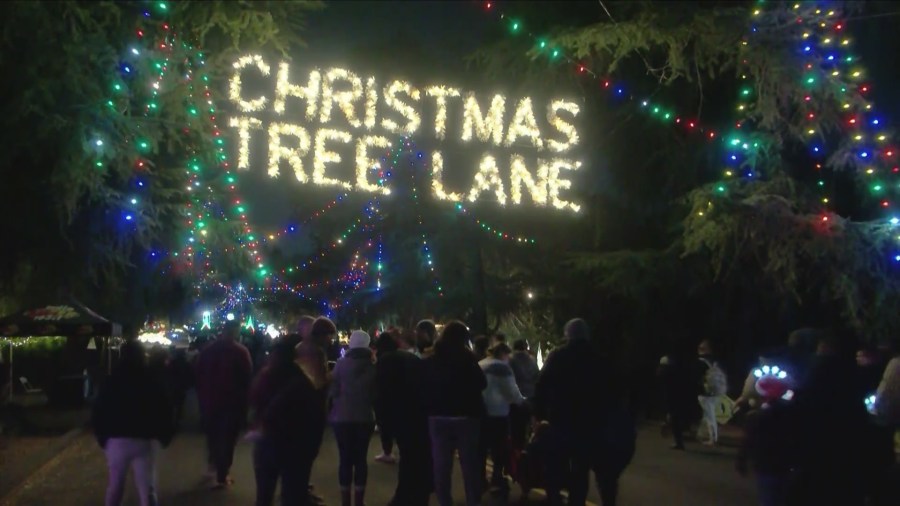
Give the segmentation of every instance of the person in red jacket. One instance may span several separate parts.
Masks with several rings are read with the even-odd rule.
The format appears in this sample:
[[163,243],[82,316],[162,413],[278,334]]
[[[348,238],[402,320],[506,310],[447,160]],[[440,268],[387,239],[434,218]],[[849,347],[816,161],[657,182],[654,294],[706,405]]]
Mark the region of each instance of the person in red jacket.
[[204,349],[198,357],[196,367],[196,379],[198,396],[209,453],[216,470],[216,488],[225,488],[230,482],[229,473],[233,460],[234,449],[240,432],[244,427],[247,418],[249,389],[252,376],[253,366],[250,354],[246,347],[237,342],[240,330],[238,321],[227,322],[221,335]]

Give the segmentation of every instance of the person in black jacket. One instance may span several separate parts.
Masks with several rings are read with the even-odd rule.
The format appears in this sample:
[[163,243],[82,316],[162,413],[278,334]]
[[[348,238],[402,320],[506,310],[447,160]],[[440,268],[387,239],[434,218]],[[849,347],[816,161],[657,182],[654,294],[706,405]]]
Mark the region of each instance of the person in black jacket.
[[537,420],[548,423],[552,453],[546,456],[548,504],[561,504],[560,490],[569,482],[569,505],[583,506],[586,500],[590,470],[594,472],[604,506],[615,506],[619,476],[633,457],[636,434],[633,416],[626,408],[620,381],[616,381],[612,362],[605,357],[591,341],[587,324],[583,319],[572,319],[566,325],[564,331],[567,342],[548,357],[536,386],[535,415]]
[[[427,506],[432,489],[431,458],[427,412],[418,389],[422,386],[423,362],[414,352],[397,349],[389,350],[388,343],[381,345],[382,354],[378,358],[376,365],[376,410],[383,430],[395,435],[397,445],[403,457],[399,462],[398,483],[393,497],[389,504],[393,506]],[[380,339],[394,337],[383,333]],[[415,336],[409,336],[411,342]]]
[[311,434],[310,427],[319,425],[317,420],[324,414],[311,383],[294,360],[294,348],[292,340],[283,340],[273,347],[268,364],[258,374],[251,389],[250,402],[253,413],[253,429],[259,433],[254,445],[253,461],[256,484],[256,506],[269,506],[273,504],[277,483],[280,477],[282,484],[281,499],[283,506],[305,505],[309,499],[308,480],[316,454],[317,443]]
[[157,505],[156,478],[156,460],[160,447],[167,447],[174,434],[174,413],[164,385],[148,368],[142,346],[137,341],[128,341],[120,347],[120,362],[101,390],[93,410],[92,422],[96,438],[106,455],[109,473],[109,480],[105,502],[106,506],[118,506],[122,502],[128,469],[132,468],[141,506]]
[[479,455],[480,424],[485,411],[482,394],[487,385],[486,378],[475,357],[468,347],[470,336],[468,328],[462,322],[453,321],[444,328],[434,348],[434,355],[424,361],[424,383],[429,416],[429,428],[432,446],[435,488],[440,506],[452,506],[451,481],[454,449],[459,452],[466,493],[466,506],[477,506],[483,493],[483,478]]

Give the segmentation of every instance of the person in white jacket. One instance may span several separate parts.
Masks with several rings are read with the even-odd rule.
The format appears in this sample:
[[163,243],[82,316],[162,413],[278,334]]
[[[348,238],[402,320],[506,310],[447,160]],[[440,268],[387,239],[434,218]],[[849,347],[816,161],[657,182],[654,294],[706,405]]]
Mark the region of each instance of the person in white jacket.
[[487,387],[482,393],[486,410],[481,436],[481,453],[485,468],[484,475],[487,479],[486,470],[487,457],[489,453],[493,464],[490,482],[490,486],[506,489],[510,486],[504,476],[504,472],[508,466],[510,455],[509,443],[510,433],[510,404],[522,404],[525,400],[516,383],[514,374],[508,362],[512,350],[504,343],[498,343],[489,352],[488,357],[478,362],[487,379]]

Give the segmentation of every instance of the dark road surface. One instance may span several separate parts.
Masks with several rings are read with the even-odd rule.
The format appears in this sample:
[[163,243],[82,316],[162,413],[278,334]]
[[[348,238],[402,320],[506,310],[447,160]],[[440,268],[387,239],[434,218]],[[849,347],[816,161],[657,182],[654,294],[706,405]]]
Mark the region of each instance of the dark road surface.
[[[738,477],[734,471],[732,450],[691,447],[687,453],[668,450],[668,441],[661,438],[658,431],[648,429],[641,433],[637,455],[623,477],[620,504],[626,506],[750,506],[757,504],[752,481]],[[203,437],[195,433],[186,433],[179,436],[170,448],[163,452],[159,466],[160,504],[164,506],[191,506],[195,505],[248,506],[254,503],[254,484],[250,454],[251,445],[242,441],[238,446],[233,473],[236,483],[230,490],[212,491],[203,479],[205,450]],[[106,481],[106,470],[102,453],[90,435],[84,435],[34,475],[21,487],[2,502],[3,506],[102,506]],[[338,504],[336,444],[329,433],[312,475],[317,491],[324,496],[329,506]],[[369,506],[384,506],[391,496],[396,482],[396,467],[371,462],[367,502]],[[454,472],[454,497],[462,504],[463,493],[459,467]],[[125,505],[136,504],[133,487],[129,481]],[[506,504],[503,500],[485,495],[484,506]],[[532,492],[526,504],[539,504],[543,498],[539,492]],[[379,444],[377,434],[371,443],[370,458],[378,454]],[[520,499],[519,489],[514,488],[510,498],[514,503]],[[590,501],[599,504],[596,490],[592,490]]]

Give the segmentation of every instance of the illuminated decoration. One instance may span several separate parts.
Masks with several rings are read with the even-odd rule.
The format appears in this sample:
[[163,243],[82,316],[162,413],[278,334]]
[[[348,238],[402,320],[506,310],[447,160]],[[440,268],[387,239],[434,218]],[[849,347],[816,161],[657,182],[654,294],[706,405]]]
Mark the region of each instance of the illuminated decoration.
[[864,404],[868,413],[872,415],[878,414],[877,404],[878,396],[874,394],[867,396],[864,400]]
[[520,100],[517,106],[514,114],[509,126],[506,141],[507,146],[514,145],[520,137],[529,137],[533,146],[539,149],[543,149],[544,145],[539,128],[536,121],[531,100],[528,96]]
[[560,152],[564,152],[569,150],[579,142],[579,138],[575,126],[559,117],[558,111],[566,111],[574,117],[579,113],[579,108],[577,104],[560,100],[555,100],[548,106],[547,119],[550,124],[566,137],[566,141],[562,142],[551,139],[547,140],[548,148],[553,151]]
[[547,168],[548,193],[551,205],[557,209],[570,209],[575,212],[580,211],[580,205],[560,199],[560,191],[571,188],[571,181],[560,177],[561,170],[577,171],[581,166],[581,162],[559,159],[553,159]]
[[501,95],[494,95],[490,107],[486,115],[482,115],[475,93],[469,92],[464,103],[463,122],[461,140],[470,141],[474,135],[480,140],[484,142],[492,141],[494,145],[498,146],[502,145],[503,137],[505,106],[505,98]]
[[316,70],[310,72],[308,81],[305,87],[290,83],[290,65],[286,62],[280,63],[276,87],[276,96],[273,104],[273,108],[276,113],[280,115],[285,114],[285,109],[286,99],[290,97],[300,99],[306,101],[306,111],[305,116],[308,121],[312,121],[315,117],[319,95],[321,79],[321,73]]
[[390,142],[386,137],[378,136],[366,136],[358,141],[356,155],[356,171],[357,177],[356,184],[356,188],[365,191],[375,193],[390,194],[390,189],[382,185],[374,184],[369,182],[369,172],[374,169],[377,170],[381,168],[379,160],[370,158],[368,154],[368,149],[373,147],[375,148],[388,149],[392,146]]
[[365,90],[365,108],[364,125],[367,130],[371,130],[376,126],[378,95],[377,84],[374,76],[367,79]]
[[435,128],[435,138],[442,141],[445,137],[446,131],[447,109],[447,98],[452,97],[459,97],[460,93],[458,89],[441,86],[433,86],[426,89],[426,95],[436,99]]
[[337,179],[326,177],[325,172],[326,164],[335,164],[340,163],[342,159],[340,155],[336,152],[326,150],[325,145],[325,141],[337,141],[343,143],[348,143],[352,142],[352,137],[349,133],[341,131],[329,129],[322,129],[317,132],[315,140],[313,174],[312,178],[314,183],[318,185],[337,186],[347,189],[353,188],[351,184]]
[[[234,117],[229,120],[229,126],[238,130],[239,144],[238,169],[247,170],[250,166],[249,162],[250,142],[250,130],[260,130],[262,127],[262,123],[259,119],[245,116],[243,117]],[[272,149],[270,140],[270,153]],[[270,132],[270,139],[272,136]]]
[[266,328],[266,329],[265,333],[273,340],[277,338],[281,335],[281,332],[276,329],[274,325],[275,324],[269,324]]
[[[380,88],[375,77],[363,77],[345,68],[311,70],[300,84],[291,81],[291,65],[280,61],[274,85],[274,100],[264,101],[265,95],[253,100],[254,110],[250,111],[244,106],[247,100],[238,93],[232,93],[231,98],[242,112],[267,112],[260,107],[267,106],[278,116],[287,113],[287,99],[296,99],[305,105],[302,124],[276,122],[266,125],[261,117],[243,115],[231,119],[230,125],[239,132],[238,168],[245,169],[252,163],[250,131],[265,128],[268,133],[268,175],[273,178],[284,177],[278,165],[287,160],[299,182],[385,195],[392,193],[389,186],[371,179],[371,171],[380,171],[380,164],[369,156],[370,148],[389,149],[388,134],[412,135],[422,127],[423,91],[406,81],[394,80]],[[421,87],[426,96],[434,99],[435,109],[433,128],[428,133],[441,143],[450,142],[448,131],[459,131],[458,141],[483,143],[495,147],[515,147],[519,150],[509,165],[496,163],[496,155],[489,152],[484,154],[467,193],[449,191],[443,184],[445,161],[440,144],[432,153],[432,194],[439,200],[458,202],[465,198],[474,203],[486,191],[492,193],[500,205],[507,202],[506,184],[515,188],[514,204],[523,205],[521,186],[525,186],[532,196],[529,204],[563,210],[579,208],[559,198],[559,192],[573,186],[567,181],[553,182],[550,169],[541,169],[547,163],[537,159],[538,153],[548,149],[556,153],[570,152],[580,143],[576,125],[579,108],[574,102],[558,99],[547,102],[546,124],[541,124],[535,116],[532,97],[517,97],[515,110],[507,119],[506,96],[495,93],[485,105],[475,93],[441,85]],[[327,148],[328,141],[356,145],[354,181],[346,181],[326,176],[326,165],[347,165],[340,154]],[[264,76],[269,64],[256,54],[237,59],[232,80],[233,88],[240,92],[242,74],[255,68]],[[333,129],[335,105],[347,120],[345,129]],[[556,131],[557,139],[544,139],[541,131]],[[536,178],[525,170],[525,166],[539,167]],[[379,101],[385,105],[383,115],[379,117]],[[311,175],[304,170],[305,164],[312,164]],[[450,115],[450,106],[457,108],[458,114]],[[450,126],[450,118],[459,123]],[[289,143],[284,137],[294,137]]]
[[[279,175],[279,165],[282,160],[287,160],[292,169],[297,180],[302,183],[308,182],[308,177],[304,170],[302,157],[308,153],[310,148],[310,140],[309,135],[305,129],[296,125],[281,123],[272,123],[269,128],[269,158],[268,175],[274,178]],[[290,136],[297,139],[296,148],[290,148],[282,145],[282,136]]]
[[235,315],[232,313],[228,313],[226,316],[226,320],[229,321],[234,321],[235,319]]
[[243,327],[249,330],[254,330],[254,325],[252,316],[249,316],[247,321]]
[[443,168],[443,157],[440,151],[436,151],[432,153],[432,187],[434,194],[438,199],[458,202],[462,200],[462,195],[458,193],[450,192],[449,193],[445,191],[442,180]]
[[415,108],[411,105],[401,100],[397,95],[399,93],[404,93],[417,103],[421,99],[421,94],[419,90],[413,87],[410,83],[404,81],[394,80],[384,89],[384,104],[393,109],[407,120],[407,125],[402,128],[394,121],[389,118],[382,119],[382,127],[389,132],[397,134],[402,133],[410,135],[415,133],[421,125],[421,118]]
[[537,351],[536,362],[539,369],[539,370],[543,368],[544,364],[544,361],[541,347],[539,342]]
[[[483,11],[508,27],[512,35],[519,37],[526,35],[531,38],[532,45],[527,55],[531,58],[541,56],[546,57],[550,62],[571,68],[577,76],[593,80],[598,88],[608,93],[613,100],[619,103],[637,104],[640,111],[663,123],[676,127],[687,133],[699,135],[709,141],[718,140],[720,137],[717,131],[688,114],[677,111],[672,107],[654,100],[652,96],[641,96],[633,94],[632,87],[623,81],[615,80],[609,75],[594,71],[582,59],[571,56],[550,41],[548,37],[542,35],[529,33],[523,30],[524,23],[517,19],[511,19],[504,10],[491,1],[482,2]],[[515,3],[505,2],[511,6]]]
[[[363,90],[361,79],[355,74],[344,69],[333,68],[327,71],[322,86],[321,106],[319,122],[323,124],[329,123],[333,104],[337,104],[343,112],[350,126],[357,128],[361,125],[355,105],[362,98]],[[350,84],[350,90],[340,91],[335,91],[335,83],[342,81]]]
[[535,204],[542,206],[547,205],[548,195],[548,189],[549,167],[546,163],[539,164],[538,172],[536,180],[527,169],[524,157],[514,154],[511,157],[510,168],[510,191],[511,199],[514,204],[520,204],[522,196],[522,186],[524,185],[529,191],[532,199]]
[[211,329],[211,312],[209,311],[204,311],[202,315],[202,323],[201,330],[204,329]]
[[233,65],[235,72],[230,80],[229,96],[232,102],[236,103],[242,112],[256,112],[260,111],[264,108],[268,101],[267,97],[263,96],[248,101],[243,99],[242,94],[242,82],[241,78],[243,69],[251,65],[255,66],[264,77],[270,76],[270,68],[260,55],[250,55],[239,58]]
[[468,195],[468,199],[471,203],[477,201],[481,192],[493,189],[498,202],[502,205],[506,204],[506,196],[502,179],[494,157],[490,155],[485,155],[482,160],[478,171],[475,176],[473,185]]
[[172,341],[168,338],[162,333],[154,332],[147,332],[138,335],[137,340],[142,343],[146,344],[168,346],[172,345]]

